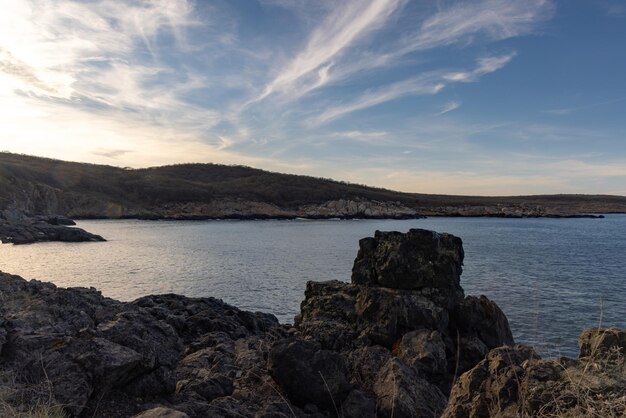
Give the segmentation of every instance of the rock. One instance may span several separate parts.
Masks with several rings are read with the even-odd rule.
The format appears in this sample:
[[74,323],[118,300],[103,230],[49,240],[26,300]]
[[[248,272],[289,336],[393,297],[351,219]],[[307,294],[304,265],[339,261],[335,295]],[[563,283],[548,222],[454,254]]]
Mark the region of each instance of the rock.
[[471,296],[467,296],[458,306],[456,310],[456,322],[458,328],[462,335],[475,334],[491,349],[505,344],[509,345],[513,344],[513,339],[507,318],[497,304],[484,296],[478,298]]
[[399,359],[395,358],[389,360],[380,371],[373,388],[378,400],[377,409],[377,415],[381,417],[411,418],[420,417],[431,417],[438,416],[445,407],[446,403],[446,397],[438,388],[419,376],[415,370],[409,367]]
[[[604,355],[593,359],[581,352],[578,361],[565,358],[542,361],[532,348],[521,345],[495,348],[487,354],[486,358],[461,376],[453,387],[446,409],[442,416],[446,418],[455,418],[481,416],[499,416],[506,417],[529,416],[621,416],[626,412],[626,377],[623,356],[612,357]],[[594,335],[616,336],[625,331],[616,329],[602,330],[595,329],[584,330],[579,340],[585,342],[596,341]],[[604,354],[619,351],[619,339],[613,340],[610,336],[606,341]]]
[[170,408],[164,407],[157,407],[145,411],[141,413],[134,416],[133,418],[190,418],[187,414]]
[[230,339],[235,339],[262,333],[278,326],[278,321],[274,315],[263,313],[254,313],[243,311],[214,298],[189,298],[178,295],[168,294],[147,296],[132,302],[136,305],[145,309],[158,319],[171,325],[184,342],[188,343],[206,334],[218,331],[226,333]]
[[218,344],[196,351],[182,359],[177,368],[177,385],[176,392],[179,394],[187,392],[193,392],[200,396],[209,402],[220,397],[232,395],[234,389],[233,381],[230,377],[231,373],[234,369],[234,362],[235,352],[233,340],[228,340],[228,342]]
[[404,333],[423,328],[434,330],[440,329],[444,331],[448,326],[448,312],[422,295],[400,290],[375,287],[363,287],[358,295],[355,307],[358,318],[358,328],[360,337],[368,340],[375,344],[379,344],[390,348]]
[[6,342],[7,332],[5,328],[4,329],[4,324],[5,320],[0,317],[0,355],[1,357],[3,347]]
[[422,218],[416,211],[398,202],[388,202],[360,199],[338,199],[319,204],[305,205],[298,208],[295,212],[295,216],[303,218],[325,219],[332,218],[350,219],[354,218],[399,219],[407,219]]
[[27,215],[23,212],[15,210],[5,210],[0,213],[0,241],[4,243],[22,244],[45,241],[79,242],[96,241],[104,241],[104,238],[98,235],[92,234],[80,228],[74,227],[69,227],[66,225],[75,225],[74,221],[62,216],[38,216],[32,217]]
[[438,331],[419,330],[404,334],[395,350],[396,354],[410,366],[418,370],[431,375],[433,377],[442,377],[447,373],[448,367],[446,353],[446,347]]
[[305,341],[287,339],[278,342],[271,348],[268,366],[271,375],[278,384],[287,394],[290,401],[299,406],[304,406],[309,403],[319,405],[328,410],[332,410],[335,405],[341,404],[348,394],[351,388],[349,381],[348,370],[342,357],[336,352],[321,349],[319,344]]
[[340,416],[344,418],[376,418],[376,398],[369,396],[364,392],[359,390],[352,390],[341,405]]
[[353,345],[358,335],[357,325],[356,298],[360,289],[356,286],[337,281],[330,281],[326,282],[310,282],[306,283],[305,298],[301,305],[301,314],[295,318],[294,323],[305,338],[312,339],[320,343],[324,348],[336,350]]
[[443,288],[447,289],[460,290],[460,278],[464,254],[461,239],[449,234],[442,234],[421,229],[411,229],[408,233],[376,231],[374,238],[365,238],[359,241],[359,251],[352,272],[352,282],[361,285],[380,286],[399,289]]
[[515,412],[511,405],[517,401],[519,395],[518,390],[521,381],[515,379],[523,379],[523,370],[521,366],[525,361],[539,358],[532,348],[521,345],[511,347],[505,347],[492,350],[487,357],[472,369],[461,376],[453,388],[443,417],[460,417],[491,416],[495,408],[508,414]]
[[462,373],[468,370],[481,361],[489,350],[505,345],[512,345],[514,342],[507,318],[497,305],[484,296],[477,297],[467,296],[452,312],[452,323],[454,329],[451,334],[453,341],[455,332],[458,332],[458,337],[454,343],[460,345],[458,351],[460,356],[456,373]]
[[17,371],[24,381],[18,384],[28,392],[27,383],[47,381],[54,399],[73,415],[80,415],[90,402],[98,400],[105,394],[112,397],[117,392],[137,394],[141,396],[155,396],[174,391],[175,381],[173,371],[182,350],[178,337],[170,326],[158,320],[141,308],[107,299],[94,289],[58,289],[54,285],[35,281],[28,282],[18,277],[0,273],[0,292],[3,296],[0,314],[5,320],[6,340],[0,359],[0,366]]
[[[332,282],[308,282],[300,313],[294,324],[302,338],[319,342],[324,349],[365,354],[361,347],[380,346],[400,357],[438,386],[443,393],[448,394],[455,375],[471,368],[481,361],[489,350],[513,342],[508,321],[497,305],[485,297],[464,297],[460,282],[461,267],[463,252],[460,239],[450,235],[421,230],[412,230],[405,234],[394,232],[377,232],[374,238],[361,240],[359,253],[354,265],[352,283]],[[348,359],[355,358],[353,354],[347,354]]]
[[590,328],[583,331],[579,337],[579,341],[580,349],[579,358],[587,358],[594,359],[611,357],[626,356],[626,331],[616,328],[606,328],[602,329],[594,328]]
[[86,370],[90,370],[93,375],[93,385],[101,389],[106,389],[127,383],[142,372],[141,364],[142,360],[142,356],[132,349],[115,343],[100,337],[94,337],[87,343],[91,345],[76,357],[76,361]]
[[[471,416],[533,416],[563,410],[576,417],[593,411],[597,416],[623,416],[626,381],[623,365],[624,330],[586,330],[581,336],[581,360],[541,360],[531,348],[514,344],[508,322],[500,307],[485,297],[465,297],[459,283],[463,256],[460,238],[416,229],[407,234],[377,232],[374,238],[363,240],[353,271],[353,282],[309,282],[294,327],[279,324],[273,315],[242,311],[215,298],[189,298],[173,294],[147,296],[127,304],[107,299],[94,289],[61,289],[49,284],[0,273],[0,372],[15,375],[14,398],[61,405],[69,416],[138,416],[241,417],[368,417]],[[368,210],[361,204],[336,204],[334,209]],[[25,415],[29,404],[10,406]],[[47,387],[47,391],[35,391],[32,387]]]

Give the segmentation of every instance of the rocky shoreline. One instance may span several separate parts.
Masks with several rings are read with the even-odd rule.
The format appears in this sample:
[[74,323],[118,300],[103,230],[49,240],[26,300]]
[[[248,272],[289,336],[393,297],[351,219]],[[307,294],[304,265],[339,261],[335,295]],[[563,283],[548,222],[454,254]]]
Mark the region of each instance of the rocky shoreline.
[[190,298],[173,294],[146,296],[128,304],[105,298],[95,289],[76,288],[62,289],[51,284],[0,273],[0,416],[19,416],[35,409],[45,416],[110,417],[357,417],[390,417],[567,416],[577,416],[589,411],[601,411],[601,416],[622,416],[626,411],[625,330],[593,328],[582,333],[580,359],[541,360],[531,347],[515,345],[506,316],[496,304],[485,297],[465,296],[460,281],[464,256],[461,239],[451,235],[413,229],[407,233],[380,232],[359,242],[360,249],[354,264],[351,282],[309,282],[294,326],[280,324],[272,314],[244,312],[213,298]]
[[21,244],[49,241],[74,242],[89,242],[106,241],[103,237],[88,232],[80,228],[74,227],[75,222],[67,217],[57,215],[53,216],[30,216],[21,211],[13,210],[0,211],[0,242],[4,243]]
[[[284,208],[272,204],[241,199],[221,199],[206,203],[174,203],[136,212],[128,211],[122,216],[112,216],[132,219],[155,220],[205,220],[228,219],[250,220],[327,219],[420,219],[429,216],[460,217],[536,218],[604,218],[604,216],[596,214],[572,213],[555,209],[551,210],[541,206],[510,205],[435,207],[413,207],[394,201],[377,201],[361,199],[339,199],[313,205],[305,205],[294,208]],[[93,215],[85,216],[77,213],[77,218],[110,218],[103,215]]]

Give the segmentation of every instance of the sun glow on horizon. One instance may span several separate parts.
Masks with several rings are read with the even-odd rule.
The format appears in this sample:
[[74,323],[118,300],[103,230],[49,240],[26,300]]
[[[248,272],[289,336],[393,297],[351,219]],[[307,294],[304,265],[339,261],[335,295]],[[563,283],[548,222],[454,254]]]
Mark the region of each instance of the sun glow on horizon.
[[[141,167],[186,162],[207,162],[248,165],[269,170],[326,177],[411,192],[494,195],[549,193],[626,193],[626,146],[623,141],[626,86],[619,76],[626,67],[626,59],[617,57],[611,70],[600,68],[585,86],[575,74],[562,76],[563,89],[576,85],[580,99],[536,87],[563,70],[558,63],[545,64],[541,57],[559,49],[561,40],[541,43],[545,32],[561,30],[563,42],[572,42],[570,30],[579,23],[566,12],[580,9],[601,16],[607,36],[624,21],[596,6],[570,5],[554,0],[450,2],[435,8],[406,0],[353,1],[312,4],[260,0],[240,5],[179,0],[99,1],[0,0],[0,150],[116,166]],[[619,49],[617,39],[603,39],[607,53]],[[539,68],[535,79],[527,78],[524,68]],[[581,57],[562,55],[563,67]],[[599,52],[581,47],[578,54]]]

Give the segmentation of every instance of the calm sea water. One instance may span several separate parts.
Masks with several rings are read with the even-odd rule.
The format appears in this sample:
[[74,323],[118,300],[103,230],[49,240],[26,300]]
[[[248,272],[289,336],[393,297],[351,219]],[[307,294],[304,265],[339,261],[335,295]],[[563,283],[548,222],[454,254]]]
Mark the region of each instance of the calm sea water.
[[192,296],[214,296],[247,310],[271,312],[283,322],[291,323],[299,308],[307,280],[349,280],[360,237],[372,236],[376,229],[406,231],[411,228],[423,228],[455,234],[463,239],[466,256],[462,284],[467,294],[484,294],[498,303],[509,318],[516,341],[533,344],[545,355],[577,355],[576,337],[583,328],[602,324],[626,327],[626,215],[610,215],[603,219],[508,219],[486,218],[432,218],[420,220],[284,221],[81,221],[78,225],[109,240],[105,243],[45,243],[23,246],[0,245],[0,270],[32,279],[51,281],[60,286],[94,286],[107,296],[127,301],[149,294],[172,292]]

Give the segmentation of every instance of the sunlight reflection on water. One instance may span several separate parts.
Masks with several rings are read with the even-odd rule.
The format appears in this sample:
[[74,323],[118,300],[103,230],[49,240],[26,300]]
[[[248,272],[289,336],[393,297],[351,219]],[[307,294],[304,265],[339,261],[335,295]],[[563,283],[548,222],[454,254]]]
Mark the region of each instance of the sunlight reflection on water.
[[81,221],[78,225],[109,240],[105,243],[45,243],[23,246],[0,245],[0,270],[23,276],[53,282],[60,286],[93,286],[103,291],[104,295],[126,301],[148,294],[173,292],[191,296],[215,296],[246,310],[272,312],[283,322],[291,322],[299,307],[307,280],[350,280],[352,263],[357,253],[359,239],[373,234],[375,230],[406,230],[417,227],[452,233],[463,239],[466,256],[462,284],[467,294],[484,294],[496,301],[508,316],[516,341],[537,345],[544,355],[577,355],[576,337],[584,327],[597,326],[600,316],[600,298],[604,300],[604,324],[626,327],[626,296],[626,215],[612,215],[603,220],[579,219],[431,218],[422,220],[284,221],[116,221]]

